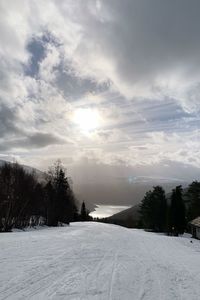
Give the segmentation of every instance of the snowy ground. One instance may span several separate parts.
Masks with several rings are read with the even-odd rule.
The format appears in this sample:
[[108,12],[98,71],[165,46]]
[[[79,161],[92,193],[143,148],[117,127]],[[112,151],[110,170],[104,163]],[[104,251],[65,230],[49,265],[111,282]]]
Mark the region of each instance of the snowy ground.
[[67,227],[38,230],[27,232],[17,232],[0,234],[0,299],[64,299],[68,300],[75,299],[106,299],[133,300],[146,299],[151,300],[162,299],[177,300],[175,299],[195,300],[200,299],[200,242],[194,240],[190,244],[190,239],[170,237],[148,233],[138,230],[133,230],[111,225],[96,223],[75,223]]

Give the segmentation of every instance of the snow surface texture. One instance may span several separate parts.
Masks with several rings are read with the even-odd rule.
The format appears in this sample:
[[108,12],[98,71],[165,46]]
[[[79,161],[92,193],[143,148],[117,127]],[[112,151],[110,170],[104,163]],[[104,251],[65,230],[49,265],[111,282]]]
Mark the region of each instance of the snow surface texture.
[[103,299],[135,300],[146,299],[150,300],[161,299],[177,300],[176,299],[195,300],[200,299],[200,242],[195,240],[191,244],[188,238],[169,237],[145,232],[141,230],[133,230],[111,225],[87,222],[89,223],[72,223],[69,227],[49,228],[28,232],[0,233],[0,299],[68,299]]

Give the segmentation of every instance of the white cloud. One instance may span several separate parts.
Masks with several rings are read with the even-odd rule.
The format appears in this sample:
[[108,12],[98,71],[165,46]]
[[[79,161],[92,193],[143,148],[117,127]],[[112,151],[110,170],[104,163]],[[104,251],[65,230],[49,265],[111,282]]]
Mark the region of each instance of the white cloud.
[[[65,142],[61,145],[53,145],[48,157],[72,157],[72,160],[77,161],[84,157],[109,164],[155,164],[165,160],[172,160],[200,166],[198,147],[199,147],[198,114],[200,108],[199,101],[200,92],[199,65],[200,44],[198,39],[200,23],[199,12],[199,3],[195,1],[188,8],[188,1],[167,2],[153,1],[89,1],[37,1],[9,0],[0,2],[0,38],[2,46],[0,50],[0,78],[1,84],[0,107],[7,107],[13,114],[12,121],[3,124],[10,136],[6,139],[7,145],[11,145],[10,135],[14,139],[27,138],[39,131],[46,134],[54,134]],[[95,128],[88,137],[74,125],[71,118],[74,110],[91,108],[99,114],[102,120],[100,128]],[[37,74],[32,75],[24,70],[31,67],[31,60],[38,50],[30,51],[28,44],[41,41],[44,52],[38,62]],[[46,151],[34,149],[29,157],[34,161]],[[23,150],[27,151],[27,143],[23,143]],[[10,152],[7,146],[5,152]]]

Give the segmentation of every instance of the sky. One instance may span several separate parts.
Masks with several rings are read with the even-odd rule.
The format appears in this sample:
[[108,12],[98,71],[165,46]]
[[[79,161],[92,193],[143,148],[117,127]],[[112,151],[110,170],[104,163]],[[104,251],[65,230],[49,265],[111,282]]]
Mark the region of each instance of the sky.
[[154,176],[188,180],[198,177],[200,165],[200,65],[200,0],[176,0],[172,1],[156,0],[78,0],[52,1],[0,0],[0,159],[17,161],[44,170],[54,161],[59,158],[68,169],[75,181],[83,184],[90,180],[102,181],[109,182],[118,178],[138,178],[137,176]]

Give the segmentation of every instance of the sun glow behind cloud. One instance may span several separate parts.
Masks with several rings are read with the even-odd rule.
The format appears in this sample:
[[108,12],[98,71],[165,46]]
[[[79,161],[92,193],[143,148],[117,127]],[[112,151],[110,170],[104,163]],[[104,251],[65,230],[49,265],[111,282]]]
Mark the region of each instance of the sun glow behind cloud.
[[75,110],[75,111],[73,115],[73,121],[80,129],[82,131],[87,133],[92,131],[96,129],[100,126],[100,118],[99,114],[97,110],[93,110],[89,108],[82,108]]
[[68,164],[69,161],[74,163],[85,159],[115,165],[155,164],[168,160],[200,167],[200,144],[199,115],[200,109],[199,100],[200,90],[199,55],[200,43],[198,38],[200,25],[199,10],[200,1],[191,4],[185,0],[180,0],[175,3],[156,1],[127,1],[126,6],[121,0],[99,1],[50,1],[8,1],[0,1],[1,33],[1,44],[5,46],[1,49],[0,74],[1,87],[0,96],[0,154],[2,158],[17,157],[22,163],[34,165],[39,168],[50,163],[59,157]]

